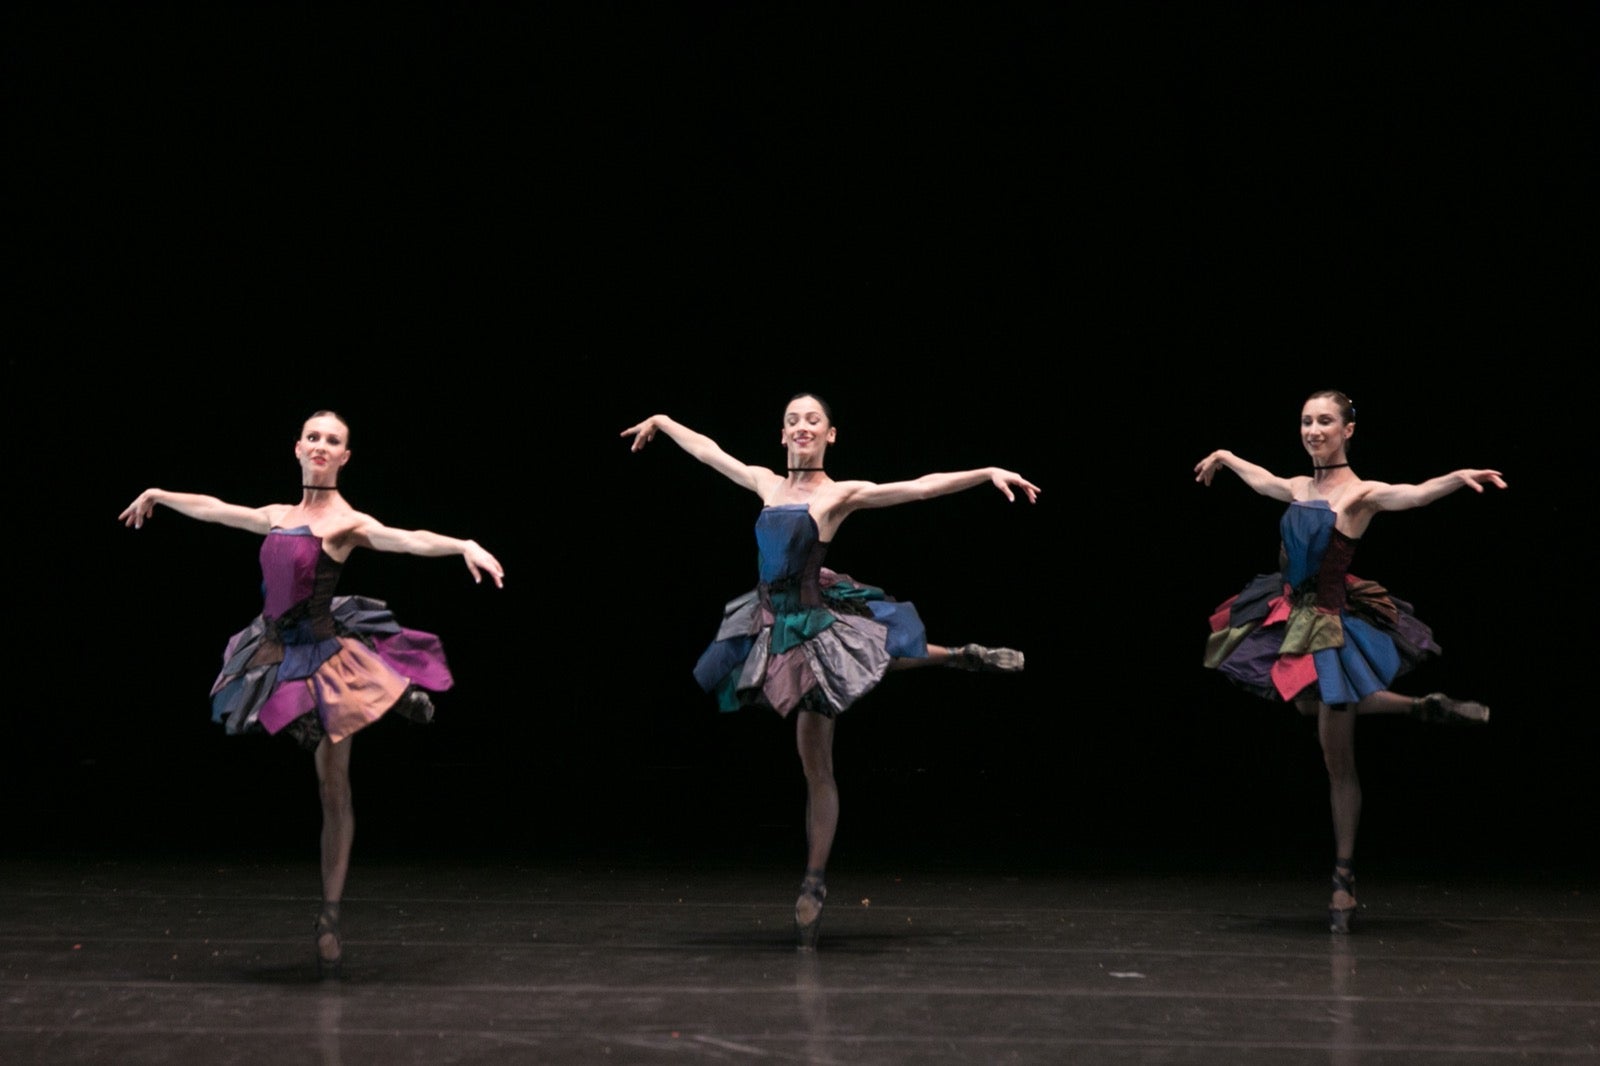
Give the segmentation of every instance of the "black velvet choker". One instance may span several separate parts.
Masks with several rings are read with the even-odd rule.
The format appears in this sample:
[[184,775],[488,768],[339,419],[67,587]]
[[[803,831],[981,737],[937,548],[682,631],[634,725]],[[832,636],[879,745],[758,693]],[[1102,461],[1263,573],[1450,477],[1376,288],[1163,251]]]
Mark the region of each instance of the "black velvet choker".
[[1333,469],[1346,468],[1350,466],[1349,461],[1344,463],[1332,464],[1321,466],[1313,466],[1313,471],[1331,470]]
[[823,468],[795,468],[791,467],[787,468],[789,473],[802,473],[813,472],[821,474],[826,472]]
[[303,484],[301,488],[308,490],[333,491],[337,491],[337,485],[331,485],[327,486]]

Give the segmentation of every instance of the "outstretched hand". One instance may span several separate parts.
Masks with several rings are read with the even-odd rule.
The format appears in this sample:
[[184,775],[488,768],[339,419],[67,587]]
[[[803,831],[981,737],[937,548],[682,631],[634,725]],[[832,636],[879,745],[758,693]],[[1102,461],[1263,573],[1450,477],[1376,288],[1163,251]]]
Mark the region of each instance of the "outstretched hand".
[[1499,471],[1490,469],[1465,469],[1456,472],[1456,476],[1461,479],[1464,485],[1481,494],[1485,485],[1490,484],[1503,489],[1507,487],[1502,475]]
[[496,587],[503,587],[504,569],[495,557],[473,541],[468,541],[463,557],[475,583],[481,583],[483,572],[487,572],[494,580]]
[[625,437],[632,435],[634,439],[631,445],[630,451],[637,452],[653,439],[659,427],[656,420],[657,416],[653,416],[636,425],[622,431],[620,436]]
[[1197,463],[1194,469],[1196,473],[1196,482],[1201,483],[1207,486],[1211,485],[1216,472],[1223,464],[1224,450],[1216,450]]
[[153,515],[156,504],[154,497],[160,490],[153,488],[143,491],[119,516],[119,520],[123,522],[125,526],[137,529],[142,528],[144,521]]
[[1002,469],[996,468],[991,475],[991,482],[1008,500],[1014,502],[1015,498],[1013,487],[1025,493],[1030,503],[1036,503],[1038,494],[1041,490],[1035,485],[1016,473]]

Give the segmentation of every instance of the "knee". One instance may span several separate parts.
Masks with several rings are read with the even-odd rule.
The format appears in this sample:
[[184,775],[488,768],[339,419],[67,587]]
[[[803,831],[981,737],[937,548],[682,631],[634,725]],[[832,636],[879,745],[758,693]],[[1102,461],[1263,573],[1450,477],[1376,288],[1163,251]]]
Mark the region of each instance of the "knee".
[[319,779],[319,793],[324,810],[347,811],[352,807],[352,792],[348,776],[340,773],[326,775]]
[[1324,763],[1331,781],[1337,783],[1348,783],[1357,780],[1356,766],[1353,752],[1340,749],[1324,749]]
[[834,774],[830,758],[823,757],[812,759],[802,758],[802,769],[808,785],[815,787],[834,787]]

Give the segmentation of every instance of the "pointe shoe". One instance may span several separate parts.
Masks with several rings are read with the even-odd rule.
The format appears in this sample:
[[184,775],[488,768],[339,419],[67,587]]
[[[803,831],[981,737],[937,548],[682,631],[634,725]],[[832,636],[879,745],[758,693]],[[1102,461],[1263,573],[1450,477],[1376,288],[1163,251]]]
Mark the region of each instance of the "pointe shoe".
[[795,928],[798,950],[815,950],[819,935],[823,906],[827,891],[821,871],[809,871],[802,882],[800,894],[795,903]]
[[1480,702],[1454,699],[1442,693],[1433,693],[1414,700],[1411,712],[1412,716],[1429,723],[1466,723],[1487,724],[1490,717],[1490,708]]
[[340,903],[325,901],[314,925],[314,937],[318,977],[322,979],[337,979],[342,977],[342,944],[340,932]]
[[[1330,905],[1328,910],[1330,933],[1349,934],[1352,930],[1359,904],[1353,901],[1349,907],[1339,908]],[[1337,860],[1332,875],[1332,886],[1335,892],[1343,892],[1353,896],[1354,875],[1350,860]]]
[[955,668],[977,672],[995,672],[1010,673],[1023,671],[1025,660],[1024,652],[1008,648],[988,648],[972,642],[959,648],[950,648],[949,664]]
[[428,693],[420,688],[412,686],[394,706],[395,711],[405,717],[424,724],[431,722],[435,712],[435,707]]

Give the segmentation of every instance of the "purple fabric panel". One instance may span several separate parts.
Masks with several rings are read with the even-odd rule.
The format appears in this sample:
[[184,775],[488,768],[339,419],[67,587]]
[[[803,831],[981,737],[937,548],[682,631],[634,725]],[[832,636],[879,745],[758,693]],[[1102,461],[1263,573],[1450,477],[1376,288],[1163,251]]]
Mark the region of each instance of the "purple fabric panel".
[[322,549],[320,539],[307,532],[274,530],[263,541],[260,556],[265,592],[264,614],[271,618],[280,617],[295,606],[309,598],[313,591],[316,566]]
[[1231,655],[1217,666],[1218,672],[1246,689],[1268,698],[1278,699],[1272,680],[1272,667],[1280,654],[1283,632],[1281,625],[1253,631],[1240,642]]
[[402,628],[397,635],[381,637],[375,641],[375,651],[386,664],[416,685],[436,692],[448,690],[453,684],[453,677],[448,667],[439,638],[434,634]]
[[1429,653],[1438,654],[1443,651],[1434,641],[1431,627],[1417,619],[1411,614],[1409,604],[1403,604],[1403,609],[1397,621],[1398,640],[1403,641],[1406,647],[1402,654],[1405,658],[1420,659],[1422,654]]
[[303,714],[315,711],[316,701],[310,685],[304,679],[281,684],[262,706],[256,721],[269,733],[274,734],[286,725]]

